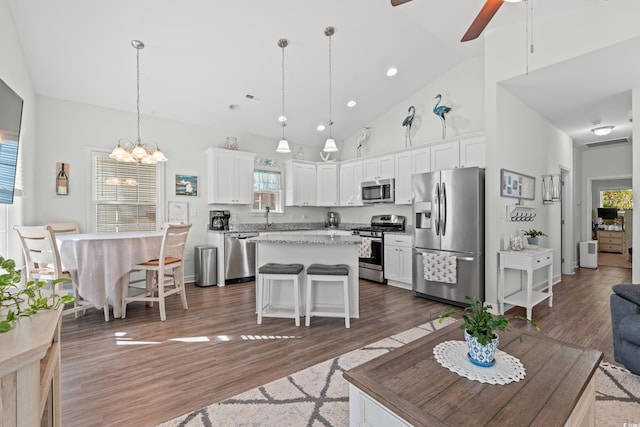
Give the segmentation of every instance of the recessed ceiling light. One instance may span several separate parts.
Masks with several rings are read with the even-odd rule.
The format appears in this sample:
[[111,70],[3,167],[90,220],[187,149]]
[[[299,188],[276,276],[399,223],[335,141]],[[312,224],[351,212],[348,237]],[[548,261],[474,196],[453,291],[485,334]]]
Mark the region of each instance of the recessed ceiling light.
[[325,126],[324,124],[320,124],[317,126],[317,130],[319,131],[323,131],[325,130]]
[[285,122],[287,121],[287,117],[286,116],[282,116],[282,115],[278,117],[278,121],[281,122]]
[[595,135],[602,136],[608,135],[612,130],[615,126],[603,126],[595,128],[591,129],[591,130]]
[[391,77],[396,75],[398,71],[397,68],[393,67],[392,67],[388,69],[386,73],[387,76]]
[[349,107],[353,107],[357,105],[357,102],[354,100],[350,100],[349,102],[348,100],[347,106]]
[[237,104],[230,104],[229,107],[230,110],[234,111],[239,109],[241,107]]

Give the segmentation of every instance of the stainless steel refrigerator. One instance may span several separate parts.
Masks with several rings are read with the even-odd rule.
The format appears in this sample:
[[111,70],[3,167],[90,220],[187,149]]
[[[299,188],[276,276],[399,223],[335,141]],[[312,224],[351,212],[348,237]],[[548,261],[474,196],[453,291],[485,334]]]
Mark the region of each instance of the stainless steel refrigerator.
[[414,231],[413,266],[412,265],[414,295],[462,306],[469,306],[465,296],[469,295],[483,302],[485,296],[484,275],[484,231],[485,227],[484,196],[485,169],[474,167],[415,174],[412,178]]

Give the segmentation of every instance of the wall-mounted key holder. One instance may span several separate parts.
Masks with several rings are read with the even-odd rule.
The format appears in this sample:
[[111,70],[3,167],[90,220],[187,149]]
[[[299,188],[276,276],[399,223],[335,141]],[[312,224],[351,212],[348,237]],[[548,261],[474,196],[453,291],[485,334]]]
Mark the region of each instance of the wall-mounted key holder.
[[533,221],[536,216],[536,208],[521,205],[512,205],[506,205],[506,215],[507,221],[522,221],[527,222]]

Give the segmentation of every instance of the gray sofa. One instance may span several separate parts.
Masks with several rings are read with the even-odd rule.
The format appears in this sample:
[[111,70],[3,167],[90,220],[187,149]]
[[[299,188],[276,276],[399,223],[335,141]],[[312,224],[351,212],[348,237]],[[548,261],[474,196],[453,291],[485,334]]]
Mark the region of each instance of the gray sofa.
[[613,287],[614,292],[610,297],[610,302],[613,337],[614,359],[635,374],[640,375],[640,285],[630,284],[618,284]]

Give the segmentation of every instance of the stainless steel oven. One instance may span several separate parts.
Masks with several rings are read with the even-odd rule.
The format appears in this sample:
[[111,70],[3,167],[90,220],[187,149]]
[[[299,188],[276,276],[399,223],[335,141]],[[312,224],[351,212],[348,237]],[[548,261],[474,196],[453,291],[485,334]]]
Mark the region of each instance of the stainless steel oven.
[[372,217],[371,222],[369,227],[355,228],[351,230],[353,235],[357,235],[370,242],[370,254],[359,258],[359,277],[368,280],[379,283],[386,283],[384,276],[384,235],[385,231],[404,231],[405,227],[405,217],[397,215],[377,215]]
[[368,280],[380,283],[385,283],[384,274],[383,253],[384,255],[382,232],[370,230],[371,229],[353,229],[352,233],[370,241],[370,257],[359,257],[359,277]]

